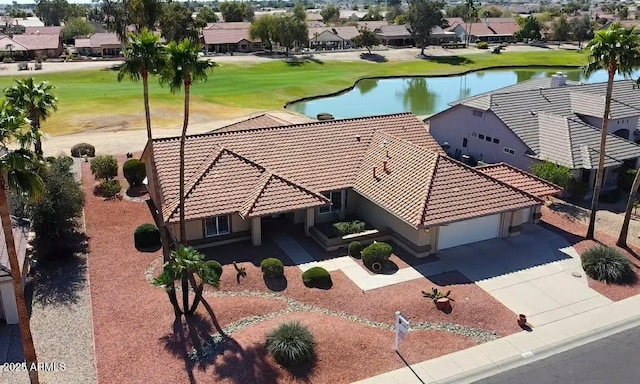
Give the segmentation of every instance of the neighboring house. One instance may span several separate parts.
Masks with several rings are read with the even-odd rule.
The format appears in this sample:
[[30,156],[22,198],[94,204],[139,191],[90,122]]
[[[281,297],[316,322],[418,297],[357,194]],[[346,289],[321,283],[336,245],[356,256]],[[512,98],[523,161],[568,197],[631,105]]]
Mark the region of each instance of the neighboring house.
[[[397,244],[415,256],[422,257],[443,249],[487,239],[517,235],[528,220],[525,216],[537,217],[542,203],[541,198],[448,157],[429,134],[423,122],[410,113],[270,127],[218,132],[188,136],[186,142],[185,216],[187,237],[184,241],[195,246],[209,246],[250,239],[255,246],[262,245],[262,233],[274,233],[292,227],[323,244],[315,223],[332,222],[351,217],[359,218],[391,236]],[[160,208],[174,241],[179,235],[178,161],[180,137],[154,139],[145,149],[141,159],[148,165],[147,172],[152,210],[156,219]],[[155,195],[155,183],[159,183],[160,195]],[[150,144],[155,158],[151,159]]]
[[266,113],[251,117],[232,124],[210,131],[215,133],[234,131],[248,130],[252,129],[274,127],[286,125],[291,123],[271,114]]
[[349,49],[354,47],[353,39],[360,34],[359,30],[354,26],[346,26],[344,27],[325,27],[309,28],[308,32],[309,46],[310,49],[324,50]]
[[[407,25],[383,25],[375,29],[375,32],[383,45],[392,46],[412,46],[415,44],[414,39],[409,30]],[[456,40],[456,34],[453,32],[444,31],[441,27],[434,27],[431,32],[427,45],[439,45],[452,42]]]
[[62,54],[63,50],[62,42],[59,35],[45,34],[46,35],[24,34],[17,34],[12,37],[4,36],[0,37],[0,51],[24,58],[29,59],[34,59],[43,56],[51,58],[57,58]]
[[[259,40],[252,40],[249,35],[249,29],[246,25],[247,23],[250,27],[250,23],[239,22],[235,23],[214,23],[209,28],[202,30],[205,48],[207,52],[216,53],[243,52],[252,52],[264,50],[263,43]],[[231,28],[231,26],[226,24],[233,24],[238,28]],[[226,25],[221,28],[220,25]]]
[[120,56],[122,55],[123,45],[115,33],[107,32],[103,33],[96,33],[84,38],[76,38],[74,45],[79,54],[89,56],[96,56],[107,57]]
[[61,26],[43,26],[41,27],[25,27],[25,31],[24,34],[41,35],[56,35],[61,36],[63,27]]
[[[0,223],[0,320],[4,320],[8,324],[18,324],[18,316],[15,298],[15,293],[11,276],[11,271],[3,232]],[[28,270],[26,251],[29,229],[29,225],[23,225],[19,221],[12,218],[14,239],[22,274],[22,280],[24,284]]]
[[516,40],[515,35],[520,28],[514,18],[488,18],[482,19],[478,22],[469,25],[459,18],[448,18],[449,27],[447,31],[454,32],[461,41],[466,41],[468,34],[471,38],[471,43],[478,40],[491,43],[496,42],[511,42]]
[[[565,74],[557,74],[552,77],[535,79],[515,85],[455,102],[450,108],[429,118],[429,132],[455,158],[467,155],[487,163],[504,162],[527,171],[535,161],[545,160],[570,168],[575,177],[593,187],[599,154],[600,132],[605,101],[606,83],[586,84],[567,82]],[[604,186],[615,185],[620,166],[636,169],[640,164],[640,146],[634,142],[640,140],[640,90],[635,89],[633,80],[623,80],[614,82],[608,137],[606,144]]]

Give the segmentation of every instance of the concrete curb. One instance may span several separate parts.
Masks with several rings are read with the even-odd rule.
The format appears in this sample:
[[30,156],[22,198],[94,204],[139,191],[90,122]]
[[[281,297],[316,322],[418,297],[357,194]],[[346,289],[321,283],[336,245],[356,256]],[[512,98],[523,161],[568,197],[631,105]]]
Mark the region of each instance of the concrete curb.
[[564,340],[497,362],[444,379],[434,382],[440,384],[454,384],[472,383],[509,370],[526,365],[569,350],[607,337],[630,329],[636,327],[640,326],[640,315],[636,315],[624,320],[604,326]]

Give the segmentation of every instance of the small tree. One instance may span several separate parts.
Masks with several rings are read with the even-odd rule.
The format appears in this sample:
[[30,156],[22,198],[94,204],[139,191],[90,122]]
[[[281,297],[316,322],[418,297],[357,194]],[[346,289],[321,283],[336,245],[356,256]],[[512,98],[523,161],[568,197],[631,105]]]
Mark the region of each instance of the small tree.
[[62,241],[67,236],[75,231],[77,224],[77,219],[81,217],[84,204],[84,195],[81,187],[70,171],[73,161],[70,157],[59,156],[43,170],[42,177],[44,184],[44,189],[41,200],[33,203],[28,207],[28,211],[32,227],[39,238]]
[[[218,287],[220,278],[217,266],[218,263],[214,261],[205,261],[203,255],[192,247],[179,246],[176,250],[172,252],[170,260],[164,264],[164,269],[162,273],[154,279],[154,285],[164,287],[173,306],[176,316],[193,314],[196,310],[198,305],[202,299],[202,295],[205,283],[216,288]],[[182,299],[182,309],[177,301],[175,283],[178,279],[181,283]],[[192,304],[189,303],[189,284],[190,280],[195,293]],[[198,282],[194,279],[194,275],[198,275]]]
[[533,164],[530,169],[533,174],[543,179],[562,187],[566,189],[570,184],[573,177],[570,169],[552,162],[546,161],[541,161]]
[[100,155],[91,160],[90,169],[95,179],[101,179],[106,181],[114,179],[118,174],[118,165],[117,161],[113,156],[107,155]]
[[355,44],[361,47],[365,47],[370,55],[371,53],[371,47],[378,45],[380,42],[376,34],[365,26],[365,27],[360,30],[360,34],[353,39]]
[[542,28],[539,21],[535,16],[529,16],[525,18],[520,17],[516,20],[520,26],[520,30],[516,34],[517,37],[521,39],[541,39],[541,30]]

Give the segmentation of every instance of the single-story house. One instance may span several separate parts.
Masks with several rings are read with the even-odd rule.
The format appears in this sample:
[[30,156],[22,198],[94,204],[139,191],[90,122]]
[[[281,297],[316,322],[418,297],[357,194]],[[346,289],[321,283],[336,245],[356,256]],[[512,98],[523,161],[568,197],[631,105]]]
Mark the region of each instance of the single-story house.
[[99,56],[103,57],[116,56],[122,56],[123,45],[116,33],[106,32],[104,33],[96,33],[84,38],[76,38],[74,45],[79,54],[89,56]]
[[63,51],[63,46],[59,35],[55,35],[47,34],[43,35],[27,34],[17,34],[12,37],[6,36],[0,36],[0,51],[25,58],[29,59],[33,59],[39,56],[51,57],[59,57]]
[[[396,243],[415,256],[422,257],[446,248],[493,238],[515,236],[523,230],[523,223],[538,216],[542,202],[540,197],[448,157],[427,131],[425,124],[411,113],[398,114],[219,132],[188,136],[186,142],[186,170],[185,197],[186,237],[183,242],[196,246],[209,246],[250,239],[255,246],[261,245],[263,234],[276,232],[285,227],[297,226],[301,232],[321,243],[315,223],[340,221],[348,217],[359,218],[392,236]],[[163,219],[173,240],[179,240],[179,137],[153,139],[146,147],[141,157],[147,166],[147,176],[153,214],[157,220]],[[155,185],[159,185],[160,195],[155,194]]]
[[321,50],[348,49],[353,48],[354,44],[353,39],[360,34],[359,30],[354,26],[346,26],[344,27],[323,27],[309,28],[308,30],[309,48]]
[[[374,30],[383,45],[392,46],[413,46],[415,42],[408,25],[383,25]],[[431,32],[427,45],[439,45],[452,42],[456,40],[456,33],[446,31],[439,27],[434,27]]]
[[[4,320],[8,324],[18,324],[18,315],[11,271],[5,241],[4,233],[1,229],[0,223],[0,320]],[[21,268],[23,287],[28,271],[28,260],[26,257],[26,251],[29,232],[29,226],[24,224],[18,220],[12,218],[13,232],[19,263]]]
[[[475,96],[452,103],[450,108],[429,118],[429,133],[455,158],[467,155],[487,163],[504,162],[527,171],[535,161],[550,161],[571,169],[575,177],[593,187],[599,154],[600,132],[605,101],[606,83],[583,84],[567,81],[566,75],[559,73],[550,78],[534,79],[488,93]],[[634,89],[634,81],[622,80],[614,83],[605,159],[604,186],[615,185],[620,167],[633,168],[640,166],[640,146],[634,142],[640,140],[640,90]]]
[[468,34],[471,38],[471,42],[478,40],[491,43],[498,42],[511,42],[516,40],[515,35],[520,29],[514,18],[485,18],[475,23],[467,24],[460,18],[448,18],[449,26],[448,31],[454,32],[461,41],[466,41]]
[[[252,40],[249,35],[249,28],[239,28],[235,29],[229,28],[220,28],[216,26],[202,31],[205,48],[207,52],[219,53],[236,52],[252,52],[264,50],[263,43],[259,40]],[[217,24],[246,24],[244,23],[214,23]]]

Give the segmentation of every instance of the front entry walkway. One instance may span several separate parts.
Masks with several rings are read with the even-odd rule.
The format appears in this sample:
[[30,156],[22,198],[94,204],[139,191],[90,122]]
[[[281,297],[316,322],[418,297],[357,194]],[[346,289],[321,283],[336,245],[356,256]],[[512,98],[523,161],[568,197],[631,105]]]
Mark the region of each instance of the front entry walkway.
[[313,267],[321,267],[330,272],[340,270],[348,277],[363,291],[367,291],[416,279],[436,275],[454,270],[452,266],[441,261],[422,264],[415,267],[408,267],[400,269],[396,272],[388,275],[382,274],[371,274],[351,257],[349,256],[338,257],[327,260],[317,261],[291,236],[281,234],[274,237],[274,241],[301,270],[305,271]]
[[438,257],[471,280],[517,314],[525,314],[532,325],[537,326],[552,322],[610,304],[612,301],[588,287],[586,275],[581,267],[580,258],[574,248],[561,236],[538,225],[528,225],[519,237],[504,239],[496,239],[448,249],[438,253]]

